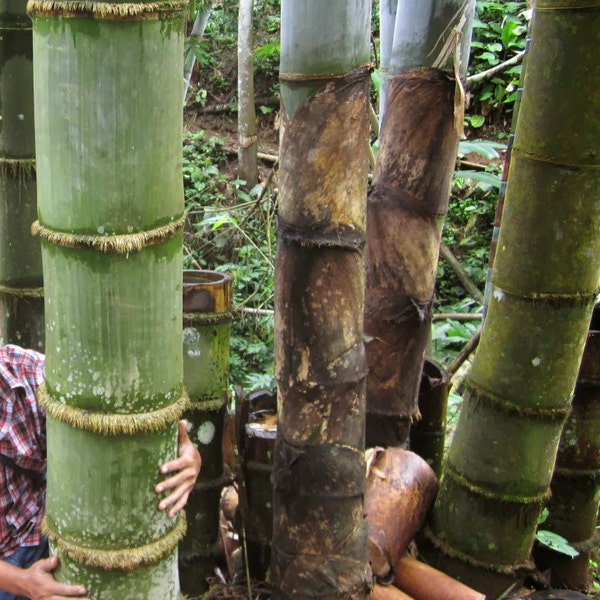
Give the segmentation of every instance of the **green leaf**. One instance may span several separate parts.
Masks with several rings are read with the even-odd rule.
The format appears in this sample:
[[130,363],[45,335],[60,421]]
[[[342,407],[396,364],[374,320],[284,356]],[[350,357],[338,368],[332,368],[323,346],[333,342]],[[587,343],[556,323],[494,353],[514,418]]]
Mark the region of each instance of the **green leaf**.
[[536,538],[539,543],[555,551],[573,558],[579,555],[578,551],[570,545],[568,541],[563,537],[553,532],[545,530],[538,530],[536,533]]
[[477,114],[479,115],[467,115],[465,118],[471,127],[476,128],[478,128],[482,126],[485,122],[485,118],[483,115]]
[[480,186],[484,189],[491,187],[500,188],[501,182],[500,176],[486,171],[464,170],[458,170],[455,174],[456,177],[470,179],[479,182]]

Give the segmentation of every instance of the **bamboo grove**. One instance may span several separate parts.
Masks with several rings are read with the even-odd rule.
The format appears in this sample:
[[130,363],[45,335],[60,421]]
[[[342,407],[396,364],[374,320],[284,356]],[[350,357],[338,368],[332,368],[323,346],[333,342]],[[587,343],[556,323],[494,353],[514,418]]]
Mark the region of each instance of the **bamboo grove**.
[[[27,100],[0,135],[1,185],[5,193],[0,290],[3,318],[25,298],[41,298],[39,242],[42,246],[47,374],[38,396],[48,415],[48,493],[45,531],[61,561],[57,579],[86,585],[95,599],[128,598],[175,600],[179,597],[178,546],[182,539],[191,587],[198,555],[213,560],[216,533],[209,528],[204,539],[185,537],[185,518],[171,519],[157,510],[154,488],[158,466],[175,456],[177,421],[187,409],[198,440],[210,424],[206,445],[216,457],[208,466],[191,504],[207,501],[215,514],[223,474],[221,450],[211,434],[222,426],[227,370],[223,347],[218,353],[223,379],[206,388],[192,358],[200,333],[216,337],[228,328],[230,291],[219,318],[187,310],[182,330],[182,232],[185,220],[181,174],[181,81],[186,3],[179,0],[101,3],[83,0],[29,0],[26,10],[0,12],[4,52],[0,69]],[[406,445],[410,421],[418,416],[416,398],[429,332],[436,262],[464,105],[462,84],[474,2],[451,0],[421,47],[410,47],[399,28],[387,67],[380,152],[368,201],[370,29],[369,0],[282,0],[280,186],[275,284],[275,362],[279,423],[273,462],[273,526],[271,574],[274,598],[368,598],[371,584],[364,510],[365,445]],[[422,543],[442,568],[492,595],[531,566],[531,549],[540,512],[545,504],[599,286],[600,69],[595,56],[600,8],[595,0],[538,0],[483,334],[468,381],[468,391],[442,475],[440,491]],[[15,198],[31,212],[37,198],[37,216],[26,249],[19,239],[8,244]],[[29,258],[30,273],[11,272],[24,261],[3,258],[14,251]],[[186,382],[195,389],[192,408],[185,392],[182,344],[188,354]],[[416,11],[415,2],[397,0],[398,15]],[[35,93],[35,155],[32,140],[31,87]],[[0,86],[2,105],[10,105],[8,90]],[[598,386],[595,371],[584,384]]]

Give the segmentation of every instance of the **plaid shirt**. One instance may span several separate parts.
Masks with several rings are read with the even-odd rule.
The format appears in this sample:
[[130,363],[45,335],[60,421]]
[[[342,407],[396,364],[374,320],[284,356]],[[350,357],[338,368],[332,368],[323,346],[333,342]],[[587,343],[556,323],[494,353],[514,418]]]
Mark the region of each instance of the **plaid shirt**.
[[[44,356],[32,350],[26,350],[14,345],[0,346],[0,453],[10,458],[19,466],[42,473],[46,473],[46,448],[45,413],[36,402],[36,388],[44,380]],[[45,489],[37,487],[30,476],[15,472],[9,467],[0,464],[0,558],[4,558],[15,552],[19,546],[34,546],[40,543],[40,524],[45,511]]]

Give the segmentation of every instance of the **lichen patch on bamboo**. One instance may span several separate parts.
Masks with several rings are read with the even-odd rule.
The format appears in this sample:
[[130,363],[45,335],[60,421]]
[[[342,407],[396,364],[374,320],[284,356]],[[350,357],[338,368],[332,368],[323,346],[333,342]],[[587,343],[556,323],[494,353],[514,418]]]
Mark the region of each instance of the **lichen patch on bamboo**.
[[50,518],[46,516],[42,524],[42,531],[59,551],[73,560],[95,568],[106,570],[120,570],[131,571],[145,565],[155,564],[176,550],[179,543],[184,537],[187,527],[185,512],[181,510],[174,526],[166,535],[155,541],[139,547],[110,550],[80,546],[63,538],[52,525]]
[[118,414],[110,414],[85,411],[67,405],[51,397],[44,382],[43,382],[38,388],[37,392],[38,402],[47,412],[50,416],[75,428],[103,435],[133,435],[146,432],[156,432],[164,429],[169,425],[176,422],[190,405],[190,401],[185,391],[175,402],[166,407],[148,413]]
[[80,18],[85,17],[97,19],[147,19],[181,13],[185,10],[188,4],[188,0],[165,0],[158,2],[103,2],[76,0],[29,0],[27,4],[27,13],[33,16],[48,16],[73,17]]
[[183,230],[185,214],[172,222],[147,231],[128,234],[106,235],[75,234],[51,229],[43,225],[37,219],[31,226],[32,235],[38,236],[47,243],[66,248],[82,248],[91,249],[103,252],[111,252],[121,254],[128,254],[141,251],[145,247],[156,245],[166,241]]

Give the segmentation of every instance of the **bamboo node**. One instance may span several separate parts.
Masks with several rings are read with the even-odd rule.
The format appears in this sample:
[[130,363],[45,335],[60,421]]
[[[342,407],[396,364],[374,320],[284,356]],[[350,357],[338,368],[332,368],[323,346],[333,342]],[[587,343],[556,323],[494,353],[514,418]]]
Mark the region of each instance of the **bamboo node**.
[[44,381],[37,389],[37,396],[39,404],[44,408],[49,416],[74,428],[83,430],[102,435],[133,435],[144,433],[161,431],[171,424],[178,421],[181,416],[190,405],[190,401],[185,390],[175,402],[158,410],[144,413],[122,414],[110,414],[86,411],[64,404],[50,396],[46,385]]
[[186,216],[185,214],[173,222],[145,231],[130,234],[104,235],[76,234],[54,230],[43,225],[37,219],[31,226],[31,235],[38,236],[47,243],[66,248],[84,248],[106,252],[112,252],[120,254],[128,254],[141,251],[144,247],[160,244],[181,231],[184,226]]
[[187,312],[183,314],[183,323],[185,326],[194,325],[215,325],[231,323],[234,319],[233,313],[229,312],[219,313],[197,313]]
[[4,294],[16,297],[25,298],[43,298],[44,294],[43,287],[29,288],[14,288],[9,286],[1,285],[0,283],[0,294]]
[[373,63],[365,63],[348,72],[338,73],[284,73],[280,72],[279,77],[279,82],[290,83],[299,83],[303,84],[312,83],[324,83],[335,80],[344,79],[351,73],[358,73],[363,70],[367,73],[370,73],[374,67]]
[[225,398],[214,398],[210,399],[203,400],[197,400],[191,401],[187,409],[190,412],[212,412],[221,411],[225,406]]
[[0,157],[0,173],[6,176],[19,177],[23,182],[35,179],[36,167],[36,162],[34,158],[16,159],[4,157]]
[[39,15],[45,16],[58,14],[62,17],[67,17],[103,19],[133,19],[155,18],[160,15],[165,16],[181,13],[187,8],[188,0],[166,0],[155,2],[126,2],[122,3],[84,0],[29,0],[27,4],[27,13],[32,16]]
[[470,380],[465,386],[474,402],[478,402],[484,405],[492,406],[501,412],[514,415],[553,421],[566,419],[571,410],[570,406],[545,408],[530,406],[523,406],[509,400],[502,398],[480,388]]
[[453,468],[447,460],[444,469],[444,477],[454,480],[460,486],[467,489],[472,493],[483,498],[496,500],[505,503],[528,505],[535,504],[543,505],[548,500],[550,493],[548,491],[532,496],[518,496],[499,493],[486,489],[481,486],[471,483],[468,479]]
[[511,576],[516,572],[529,572],[535,570],[534,564],[530,561],[508,565],[495,564],[476,559],[469,555],[454,548],[442,539],[435,535],[429,526],[425,526],[421,532],[424,536],[436,549],[449,558],[458,560],[470,566],[480,569]]
[[154,564],[174,552],[185,535],[187,527],[185,512],[181,511],[173,528],[162,538],[139,547],[108,550],[81,546],[63,538],[50,522],[50,518],[46,515],[42,522],[42,531],[57,549],[59,553],[64,555],[76,562],[82,563],[89,567],[98,568],[106,571],[113,570],[132,571],[142,566]]

